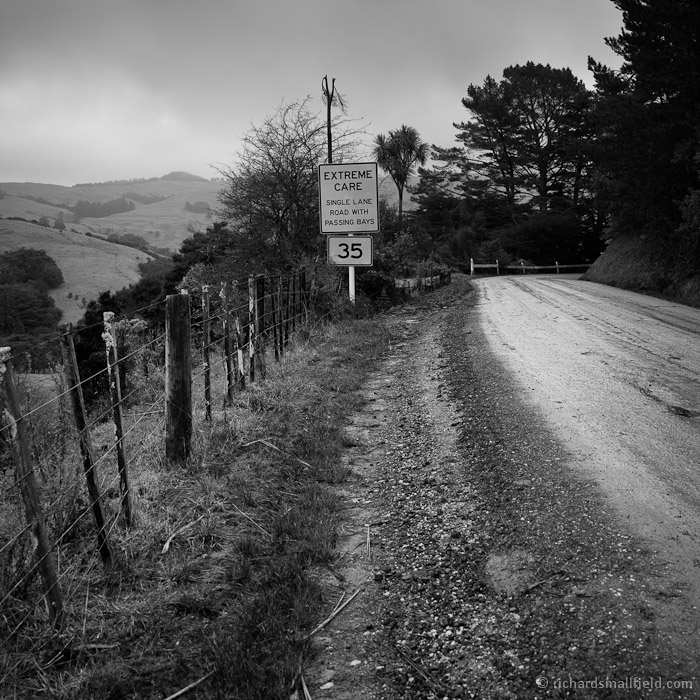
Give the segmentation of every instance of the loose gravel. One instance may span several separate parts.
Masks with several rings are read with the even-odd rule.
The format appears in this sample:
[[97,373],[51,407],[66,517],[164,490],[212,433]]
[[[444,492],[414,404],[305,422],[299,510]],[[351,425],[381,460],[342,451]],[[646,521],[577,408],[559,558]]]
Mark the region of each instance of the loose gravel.
[[[451,287],[389,314],[393,342],[381,372],[365,387],[366,408],[348,428],[348,464],[353,473],[346,486],[347,524],[336,567],[321,580],[331,610],[341,590],[361,592],[316,638],[316,657],[303,672],[312,698],[380,698],[384,700],[460,698],[698,698],[697,661],[682,654],[682,640],[663,639],[654,623],[658,600],[679,595],[664,576],[664,566],[616,522],[594,485],[578,478],[566,466],[567,454],[516,394],[506,374],[490,354],[472,314],[476,296],[466,281],[458,279]],[[696,689],[668,687],[691,680]]]

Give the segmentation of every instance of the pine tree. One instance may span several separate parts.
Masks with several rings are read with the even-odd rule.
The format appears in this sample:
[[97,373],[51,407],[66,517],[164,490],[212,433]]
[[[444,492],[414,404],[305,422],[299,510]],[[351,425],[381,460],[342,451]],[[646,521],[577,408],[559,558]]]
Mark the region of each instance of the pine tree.
[[513,213],[526,204],[544,213],[554,208],[575,207],[579,204],[585,175],[590,161],[582,142],[586,129],[590,95],[581,81],[576,78],[568,68],[560,69],[529,62],[523,66],[517,65],[506,68],[500,83],[488,75],[481,86],[471,84],[462,103],[470,113],[470,120],[454,126],[460,131],[458,136],[470,157],[470,163],[477,177],[487,182],[489,194],[499,193]]
[[700,105],[700,4],[695,0],[612,0],[623,13],[624,28],[618,37],[609,38],[605,41],[624,61],[618,72],[588,58],[597,83],[596,118],[598,133],[595,156],[599,169],[600,192],[608,199],[614,218],[614,234],[649,235],[662,240],[672,239],[681,228],[684,211],[697,195],[700,186],[698,172]]

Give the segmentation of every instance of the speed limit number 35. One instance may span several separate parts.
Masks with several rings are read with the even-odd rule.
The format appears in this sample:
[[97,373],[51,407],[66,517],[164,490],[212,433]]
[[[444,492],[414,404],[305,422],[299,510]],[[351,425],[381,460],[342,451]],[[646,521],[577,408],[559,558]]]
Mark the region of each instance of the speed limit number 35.
[[334,265],[361,266],[371,266],[373,263],[373,240],[371,236],[345,236],[329,235],[327,239],[328,263]]

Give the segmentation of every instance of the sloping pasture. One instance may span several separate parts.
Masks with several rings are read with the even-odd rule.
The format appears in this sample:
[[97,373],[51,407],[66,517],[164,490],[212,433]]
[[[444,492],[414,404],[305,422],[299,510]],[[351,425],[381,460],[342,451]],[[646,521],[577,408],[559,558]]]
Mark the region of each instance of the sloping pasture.
[[138,265],[150,259],[148,255],[138,250],[66,230],[62,232],[22,221],[0,220],[0,253],[24,247],[44,250],[54,259],[61,270],[65,280],[62,286],[50,292],[58,308],[63,311],[62,322],[76,322],[84,313],[82,298],[89,302],[105,290],[116,291],[138,281],[140,277]]

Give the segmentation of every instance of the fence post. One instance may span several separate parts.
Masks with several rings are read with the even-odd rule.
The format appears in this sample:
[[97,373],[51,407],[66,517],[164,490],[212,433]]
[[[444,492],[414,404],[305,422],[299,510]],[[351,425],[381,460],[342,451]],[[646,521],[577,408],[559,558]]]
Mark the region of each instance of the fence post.
[[166,296],[166,437],[165,441],[166,459],[171,462],[181,462],[186,460],[190,453],[192,430],[191,350],[191,337],[190,302],[189,294],[184,293]]
[[272,335],[273,345],[275,358],[276,362],[280,360],[280,354],[278,332],[278,315],[276,295],[276,283],[277,277],[270,277],[270,301],[271,313]]
[[496,263],[496,272],[497,276],[500,274],[499,261],[497,258]]
[[92,444],[89,430],[87,426],[85,403],[80,381],[79,371],[72,334],[74,329],[70,325],[64,329],[60,337],[64,366],[64,371],[71,399],[75,426],[79,436],[79,444],[83,462],[83,466],[90,503],[97,532],[98,550],[103,564],[107,569],[111,566],[112,560],[101,502]]
[[202,289],[203,336],[203,353],[204,375],[205,415],[205,420],[211,422],[212,418],[211,409],[211,378],[210,355],[211,333],[209,293],[209,285],[204,285]]
[[234,379],[234,373],[231,342],[231,319],[227,294],[227,283],[222,281],[219,295],[221,300],[222,312],[223,342],[224,350],[224,366],[226,377],[226,394],[225,405],[231,405],[233,401]]
[[473,277],[475,271],[473,258],[470,258],[470,273]]
[[264,337],[266,332],[265,311],[265,275],[257,275],[255,282],[255,322],[256,354],[258,358],[258,367],[262,379],[264,379],[266,374],[265,359],[265,341]]
[[290,320],[291,298],[291,279],[289,275],[286,275],[284,283],[284,298],[282,307],[284,316],[283,341],[286,348],[289,341],[290,333]]
[[234,371],[235,383],[240,383],[240,390],[245,389],[245,376],[244,353],[242,331],[239,310],[239,297],[238,292],[239,288],[239,284],[238,280],[233,280],[233,299],[235,311],[235,337],[234,335],[235,345],[234,349],[235,353]]
[[280,274],[277,278],[276,305],[277,309],[277,340],[279,347],[279,352],[281,358],[284,354],[284,316],[283,293],[283,276]]
[[115,444],[120,482],[121,511],[124,519],[125,527],[130,528],[133,522],[132,517],[130,485],[123,441],[123,427],[122,404],[118,353],[116,336],[112,323],[114,316],[114,312],[103,312],[104,329],[103,338],[106,348],[107,365],[112,405],[113,418],[115,429]]
[[250,382],[255,382],[255,371],[256,351],[255,344],[256,322],[256,293],[255,276],[250,276],[248,280],[248,346],[249,368],[249,378]]
[[295,271],[291,276],[291,290],[290,294],[291,300],[291,331],[293,334],[296,330],[297,320],[297,274]]
[[39,497],[35,474],[31,459],[31,450],[25,427],[25,420],[22,414],[11,362],[11,349],[3,346],[0,350],[0,373],[4,385],[7,401],[5,416],[9,421],[13,454],[16,467],[16,480],[19,486],[25,509],[27,523],[31,526],[35,540],[37,564],[43,581],[48,610],[49,618],[53,626],[60,630],[63,626],[64,620],[63,600],[50,550],[44,517]]
[[306,284],[307,284],[306,273],[306,269],[302,268],[300,271],[300,278],[301,294],[302,308],[305,322],[308,321],[309,302]]

